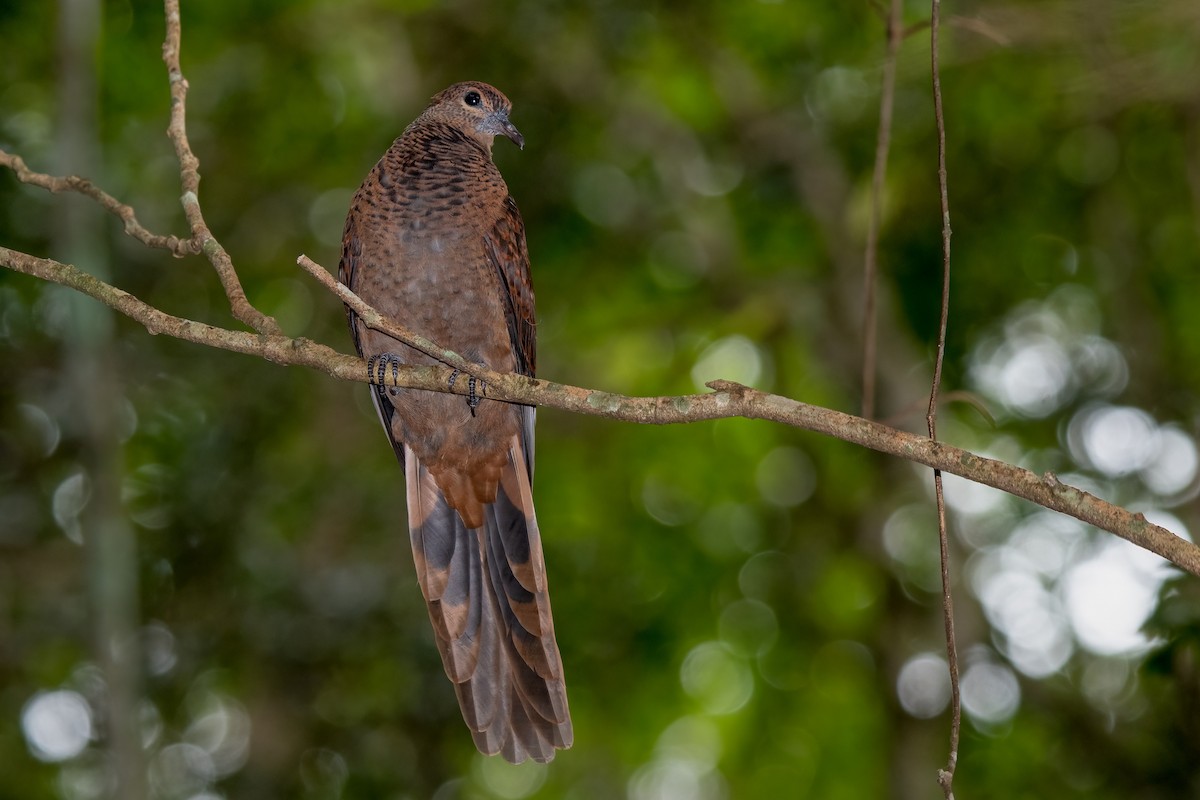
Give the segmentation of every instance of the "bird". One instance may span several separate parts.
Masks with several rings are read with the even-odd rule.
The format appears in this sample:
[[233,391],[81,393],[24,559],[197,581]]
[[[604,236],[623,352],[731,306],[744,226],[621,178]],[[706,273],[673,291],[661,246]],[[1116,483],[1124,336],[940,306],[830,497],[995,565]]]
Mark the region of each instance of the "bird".
[[[369,327],[347,306],[348,323],[357,353],[368,362],[373,403],[405,475],[409,533],[417,576],[446,674],[453,684],[464,720],[479,751],[517,763],[530,759],[545,763],[574,742],[561,658],[555,637],[542,544],[532,498],[535,408],[486,398],[486,386],[469,377],[468,396],[382,385],[389,366],[437,364],[434,358]],[[458,82],[437,94],[376,163],[353,196],[344,227],[338,280],[386,317],[471,361],[496,371],[535,375],[536,326],[528,250],[522,216],[491,156],[495,137],[506,137],[523,150],[524,138],[509,118],[512,104],[502,92],[485,82]]]

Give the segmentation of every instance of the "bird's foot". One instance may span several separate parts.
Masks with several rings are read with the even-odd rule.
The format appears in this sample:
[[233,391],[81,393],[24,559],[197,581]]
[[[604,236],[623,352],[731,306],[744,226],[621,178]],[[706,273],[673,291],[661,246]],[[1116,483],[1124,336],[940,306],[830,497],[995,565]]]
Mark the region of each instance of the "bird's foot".
[[[481,400],[481,395],[486,393],[486,382],[478,379],[472,375],[468,375],[468,387],[467,402],[473,418],[475,415],[475,410],[478,406]],[[456,368],[451,374],[447,385],[452,389],[461,371]],[[479,393],[477,393],[477,385],[479,388]]]
[[368,379],[371,384],[381,387],[386,386],[387,368],[390,364],[393,385],[398,381],[399,373],[398,367],[403,364],[399,356],[391,352],[375,355],[369,358],[367,362]]

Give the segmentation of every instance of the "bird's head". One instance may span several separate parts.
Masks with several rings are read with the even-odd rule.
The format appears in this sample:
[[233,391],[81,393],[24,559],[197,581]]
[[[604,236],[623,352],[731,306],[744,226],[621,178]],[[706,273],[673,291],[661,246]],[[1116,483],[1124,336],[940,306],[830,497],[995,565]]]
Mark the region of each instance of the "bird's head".
[[498,135],[505,136],[523,149],[524,137],[509,119],[511,104],[507,97],[496,88],[481,82],[463,82],[452,85],[433,97],[423,116],[451,124],[476,139],[490,152],[494,138]]

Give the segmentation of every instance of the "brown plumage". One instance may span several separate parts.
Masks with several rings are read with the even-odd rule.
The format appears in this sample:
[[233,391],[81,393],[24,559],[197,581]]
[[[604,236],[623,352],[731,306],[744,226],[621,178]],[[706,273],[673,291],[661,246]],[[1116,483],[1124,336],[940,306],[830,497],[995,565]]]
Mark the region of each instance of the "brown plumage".
[[[410,536],[417,573],[447,675],[454,684],[463,715],[479,749],[517,763],[529,758],[544,762],[573,741],[560,656],[554,636],[541,543],[532,500],[534,409],[475,397],[372,386],[373,399],[406,476]],[[508,118],[511,105],[502,93],[485,83],[457,83],[437,95],[372,169],[354,197],[346,222],[339,279],[375,308],[407,328],[494,370],[535,374],[534,301],[522,218],[490,154],[495,135],[503,135],[523,147],[523,138]],[[433,364],[435,360],[362,324],[349,310],[350,329],[359,354],[377,363]]]

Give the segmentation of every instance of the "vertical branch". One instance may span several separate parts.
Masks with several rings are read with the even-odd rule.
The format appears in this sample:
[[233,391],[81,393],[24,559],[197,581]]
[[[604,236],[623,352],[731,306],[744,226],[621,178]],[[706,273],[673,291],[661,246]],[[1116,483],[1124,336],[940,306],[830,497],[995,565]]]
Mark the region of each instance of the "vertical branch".
[[248,300],[228,253],[211,232],[203,216],[198,197],[200,179],[198,159],[192,151],[186,132],[186,98],[189,86],[181,68],[180,52],[181,44],[181,20],[178,0],[164,0],[166,34],[162,50],[162,57],[167,67],[171,97],[171,107],[168,135],[174,146],[179,164],[182,191],[181,202],[196,248],[203,252],[215,269],[230,303],[231,311],[236,318],[260,333],[277,335],[282,333],[277,322],[254,307]]
[[[122,398],[114,352],[112,313],[106,306],[65,290],[49,301],[67,306],[62,334],[66,359],[65,380],[72,403],[69,410],[80,438],[82,463],[91,493],[80,519],[86,558],[94,653],[105,682],[104,740],[115,769],[114,796],[135,800],[146,798],[146,768],[141,736],[141,659],[138,639],[139,628],[137,542],[121,501],[122,464],[119,437]],[[101,6],[99,0],[59,0],[58,41],[60,65],[56,143],[60,168],[66,172],[93,172],[99,162],[96,117],[96,72]],[[99,208],[81,196],[63,196],[58,206],[58,234],[53,245],[63,257],[107,279],[108,266]]]
[[866,243],[864,279],[862,414],[863,418],[874,419],[875,413],[876,354],[877,334],[876,302],[877,294],[877,252],[882,213],[882,197],[889,153],[894,101],[897,53],[903,36],[901,24],[901,0],[892,0],[886,23],[887,49],[883,66],[878,133],[873,174],[871,214]]
[[934,470],[934,476],[939,538],[944,629],[951,688],[951,724],[949,753],[946,767],[938,772],[938,781],[947,800],[953,800],[953,778],[957,763],[961,725],[961,703],[959,670],[955,632],[953,606],[949,570],[949,554],[945,506],[942,475],[940,470]]
[[950,274],[951,232],[947,179],[945,126],[940,81],[938,49],[940,0],[932,0],[933,13],[931,27],[931,52],[933,95],[938,140],[937,144],[939,192],[942,217],[942,239],[943,273],[941,311],[934,370],[928,413],[931,438],[936,438],[935,429],[936,411],[942,375],[948,320],[948,311],[950,287]]
[[[943,366],[948,318],[950,283],[950,248],[951,238],[950,215],[947,182],[945,125],[940,82],[939,57],[939,32],[940,0],[932,0],[931,23],[931,65],[933,94],[938,140],[938,172],[942,228],[943,281],[940,320],[933,377],[927,416],[928,433],[931,440],[936,440],[936,415]],[[934,475],[939,534],[943,611],[947,655],[952,689],[950,745],[947,766],[938,772],[938,781],[947,800],[953,799],[953,778],[957,763],[961,723],[959,672],[954,627],[953,605],[949,572],[949,555],[942,473],[935,469]]]

